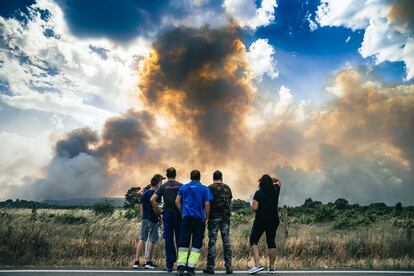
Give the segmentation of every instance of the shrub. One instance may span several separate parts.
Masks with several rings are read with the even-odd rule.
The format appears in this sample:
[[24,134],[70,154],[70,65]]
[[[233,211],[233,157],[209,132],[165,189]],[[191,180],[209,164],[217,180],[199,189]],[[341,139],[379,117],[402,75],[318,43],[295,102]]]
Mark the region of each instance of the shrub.
[[232,199],[231,210],[231,211],[236,212],[243,209],[249,209],[250,207],[250,203],[246,201],[239,199],[234,199],[233,201]]
[[137,218],[139,217],[140,211],[139,205],[135,205],[135,207],[133,208],[128,208],[124,214],[124,218],[128,219],[132,219]]
[[349,203],[348,200],[342,198],[338,198],[334,203],[335,208],[340,210],[345,209],[347,209],[349,207]]
[[330,207],[326,205],[318,205],[315,210],[314,213],[314,222],[324,222],[331,221],[334,217],[334,210]]
[[376,216],[373,215],[369,213],[364,214],[353,210],[349,210],[337,216],[333,225],[334,230],[335,229],[342,229],[359,225],[368,225],[376,221]]
[[95,213],[95,215],[112,215],[115,209],[114,206],[107,201],[105,202],[103,202],[95,203],[92,208]]

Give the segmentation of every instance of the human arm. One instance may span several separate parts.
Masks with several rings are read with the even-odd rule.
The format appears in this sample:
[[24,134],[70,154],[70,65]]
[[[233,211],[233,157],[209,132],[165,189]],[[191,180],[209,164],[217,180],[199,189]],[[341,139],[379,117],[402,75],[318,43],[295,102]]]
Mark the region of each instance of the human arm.
[[204,205],[205,205],[206,221],[206,225],[208,222],[210,211],[210,201],[205,201]]
[[176,206],[180,213],[182,212],[181,197],[181,195],[177,195],[175,202]]
[[251,208],[252,208],[253,211],[257,211],[257,210],[259,206],[259,202],[258,201],[253,199]]
[[276,178],[272,178],[273,184],[278,185],[280,188],[282,184],[282,183],[280,179]]
[[159,207],[158,204],[157,199],[158,201],[158,195],[155,193],[151,196],[150,201],[151,205],[155,213],[159,216],[161,215],[162,211]]

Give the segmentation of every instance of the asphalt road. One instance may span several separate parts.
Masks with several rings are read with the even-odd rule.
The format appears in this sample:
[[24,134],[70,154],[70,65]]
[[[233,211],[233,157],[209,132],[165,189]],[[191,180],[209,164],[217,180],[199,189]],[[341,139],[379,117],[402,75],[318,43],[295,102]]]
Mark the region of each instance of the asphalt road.
[[[15,276],[43,275],[50,276],[96,276],[100,275],[107,276],[118,276],[137,275],[158,276],[177,275],[174,273],[168,273],[164,271],[149,271],[117,270],[57,270],[36,269],[32,270],[24,269],[17,269],[15,270],[0,270],[0,276],[6,275]],[[327,270],[323,271],[302,271],[283,270],[275,272],[277,276],[281,275],[292,276],[296,275],[303,276],[307,275],[312,276],[324,276],[328,275],[341,276],[351,276],[370,275],[374,274],[377,276],[402,275],[414,275],[414,271],[377,271],[367,270],[331,271]],[[235,275],[248,275],[246,271],[235,271]],[[216,271],[216,274],[224,274],[224,271]],[[262,272],[257,275],[267,275],[267,272]],[[202,274],[199,270],[196,274]]]

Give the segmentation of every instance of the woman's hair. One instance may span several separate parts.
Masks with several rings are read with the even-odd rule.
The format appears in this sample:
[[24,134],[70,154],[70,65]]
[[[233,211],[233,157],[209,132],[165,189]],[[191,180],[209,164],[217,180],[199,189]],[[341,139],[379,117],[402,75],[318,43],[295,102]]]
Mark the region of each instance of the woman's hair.
[[274,186],[272,178],[268,175],[266,174],[262,176],[259,181],[259,187],[261,191],[263,191],[265,197],[269,199],[272,205],[273,206],[277,206],[278,202],[278,194]]
[[267,191],[273,189],[273,183],[272,179],[269,175],[265,174],[260,178],[259,185],[260,190]]

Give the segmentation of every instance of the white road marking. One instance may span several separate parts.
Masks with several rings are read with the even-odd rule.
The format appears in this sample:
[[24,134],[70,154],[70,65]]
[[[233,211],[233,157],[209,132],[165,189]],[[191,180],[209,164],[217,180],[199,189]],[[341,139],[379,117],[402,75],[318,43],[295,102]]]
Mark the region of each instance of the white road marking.
[[[0,273],[4,272],[11,273],[35,273],[33,272],[42,273],[52,272],[55,273],[138,273],[136,272],[152,274],[153,273],[168,273],[167,271],[145,270],[62,270],[57,269],[51,270],[42,269],[36,270],[37,269],[29,270],[25,269],[19,270],[18,269],[12,270],[1,270],[0,268]],[[414,274],[414,271],[396,271],[362,270],[343,270],[345,271],[337,270],[321,270],[323,271],[313,270],[308,271],[300,270],[277,270],[276,273],[281,273],[294,274],[298,273],[317,274],[331,274],[338,273],[347,274],[370,273],[395,274]],[[246,274],[249,271],[234,271],[235,274],[240,273]],[[225,273],[225,271],[216,271],[216,273]],[[262,271],[262,273],[257,273],[260,274],[267,273],[267,271]],[[195,271],[198,273],[203,273],[200,271]]]

